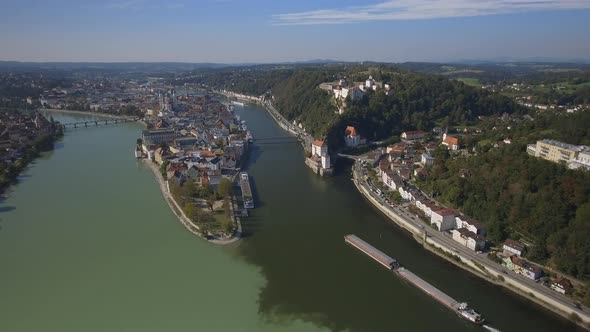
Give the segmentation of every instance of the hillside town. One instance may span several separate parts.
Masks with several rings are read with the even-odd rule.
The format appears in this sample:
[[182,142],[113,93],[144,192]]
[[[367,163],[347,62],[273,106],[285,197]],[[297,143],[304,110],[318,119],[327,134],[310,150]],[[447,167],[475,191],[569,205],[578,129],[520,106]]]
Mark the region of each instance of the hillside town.
[[[381,205],[405,215],[416,223],[423,229],[428,226],[476,254],[486,258],[493,264],[497,263],[506,271],[511,271],[525,278],[545,286],[561,294],[571,295],[575,293],[575,289],[585,287],[580,282],[574,281],[563,275],[527,260],[526,256],[527,248],[531,243],[508,238],[504,242],[496,243],[487,239],[487,227],[484,223],[457,210],[446,206],[438,201],[432,192],[426,192],[420,189],[420,184],[430,176],[438,154],[444,151],[452,156],[468,156],[477,153],[475,149],[468,149],[461,145],[460,135],[449,135],[446,130],[437,127],[430,133],[418,130],[403,132],[400,136],[400,142],[374,149],[360,157],[365,181],[372,194],[379,200]],[[528,146],[527,152],[531,155],[562,164],[570,169],[589,170],[590,166],[588,155],[589,148],[585,146],[576,146],[545,139]],[[344,134],[348,146],[359,146],[360,136],[353,127],[348,126]],[[494,143],[493,147],[498,148],[511,144],[511,139],[507,136],[504,140]],[[468,178],[472,176],[470,169],[459,169],[459,177]]]

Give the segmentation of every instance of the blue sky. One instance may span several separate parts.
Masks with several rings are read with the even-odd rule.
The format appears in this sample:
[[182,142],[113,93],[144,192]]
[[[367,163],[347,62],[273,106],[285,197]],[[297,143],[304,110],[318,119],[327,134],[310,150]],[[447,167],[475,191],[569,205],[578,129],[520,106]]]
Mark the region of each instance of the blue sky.
[[463,59],[487,59],[506,56],[514,58],[545,57],[566,59],[577,58],[590,59],[590,0],[339,0],[290,1],[274,0],[108,0],[100,1],[78,0],[0,0],[0,60],[39,61],[164,61],[235,63],[293,61],[312,59],[330,59],[354,61],[447,61]]

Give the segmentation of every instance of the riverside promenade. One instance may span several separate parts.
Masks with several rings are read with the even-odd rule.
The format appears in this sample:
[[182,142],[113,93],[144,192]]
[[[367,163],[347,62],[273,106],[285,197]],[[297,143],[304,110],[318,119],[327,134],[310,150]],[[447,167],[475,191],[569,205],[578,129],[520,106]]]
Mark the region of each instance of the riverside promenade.
[[[491,261],[482,254],[478,254],[463,246],[444,234],[425,226],[421,221],[413,220],[409,217],[404,215],[403,211],[398,208],[391,208],[372,193],[367,183],[362,177],[362,167],[358,161],[352,166],[353,181],[358,191],[379,210],[397,225],[411,233],[416,241],[423,244],[424,248],[431,251],[446,260],[495,284],[500,285],[554,312],[586,329],[590,329],[590,318],[587,308],[579,309],[575,307],[573,300],[548,288],[512,271],[507,271],[498,264]],[[459,258],[459,263],[450,257]]]
[[305,150],[309,151],[311,144],[314,140],[312,136],[296,126],[292,124],[281,114],[275,108],[270,101],[263,100],[262,97],[251,96],[228,91],[213,90],[214,93],[222,95],[229,98],[235,98],[252,102],[259,104],[265,108],[265,109],[282,129],[297,137]]
[[160,173],[158,167],[151,161],[147,159],[143,159],[146,166],[152,171],[159,186],[161,192],[173,213],[174,213],[183,226],[191,233],[205,239],[209,242],[220,245],[227,245],[236,242],[241,238],[242,232],[241,220],[240,217],[236,216],[234,212],[236,203],[233,196],[231,200],[231,212],[232,218],[235,223],[237,228],[232,237],[228,238],[214,239],[206,239],[203,235],[198,226],[191,221],[184,213],[178,204],[174,199],[170,193],[169,186]]

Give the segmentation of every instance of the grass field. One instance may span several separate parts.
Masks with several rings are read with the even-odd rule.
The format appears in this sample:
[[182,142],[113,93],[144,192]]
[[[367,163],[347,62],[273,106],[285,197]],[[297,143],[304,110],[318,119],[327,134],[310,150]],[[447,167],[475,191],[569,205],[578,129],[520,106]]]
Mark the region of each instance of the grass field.
[[463,69],[456,69],[458,70],[454,70],[441,73],[443,75],[451,75],[465,73],[477,73],[475,74],[483,73],[483,71],[481,70]]
[[586,82],[579,84],[571,84],[568,82],[560,82],[562,83],[553,84],[552,87],[557,88],[561,88],[561,92],[562,91],[569,93],[573,92],[578,89],[586,87],[590,87],[590,82]]
[[470,86],[477,87],[481,87],[482,85],[478,78],[457,78],[456,80],[460,81]]

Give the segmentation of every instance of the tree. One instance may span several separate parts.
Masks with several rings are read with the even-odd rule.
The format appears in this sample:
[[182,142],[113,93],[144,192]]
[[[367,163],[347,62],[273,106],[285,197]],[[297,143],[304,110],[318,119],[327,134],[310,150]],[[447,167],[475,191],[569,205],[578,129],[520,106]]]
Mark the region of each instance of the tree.
[[402,200],[401,194],[397,191],[393,191],[390,196],[390,200],[393,202],[400,204]]
[[170,161],[166,160],[160,165],[159,171],[160,169],[160,172],[164,178],[165,180],[167,177],[167,167],[170,163]]
[[196,214],[196,210],[199,208],[196,208],[194,204],[189,202],[184,205],[183,210],[188,219],[192,221],[195,221]]
[[231,196],[232,192],[232,183],[229,179],[223,178],[220,182],[218,187],[218,191],[221,196],[221,197],[225,198],[226,197]]
[[192,201],[195,196],[197,195],[198,189],[195,183],[192,179],[187,179],[184,183],[182,187],[182,195],[188,200]]

